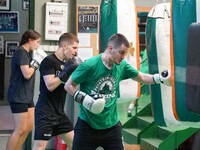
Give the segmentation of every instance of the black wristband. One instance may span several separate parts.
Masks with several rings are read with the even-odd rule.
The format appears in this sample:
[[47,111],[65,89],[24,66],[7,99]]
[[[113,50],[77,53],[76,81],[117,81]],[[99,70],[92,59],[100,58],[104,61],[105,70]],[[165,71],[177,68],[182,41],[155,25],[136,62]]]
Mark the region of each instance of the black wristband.
[[38,69],[40,65],[37,61],[33,59],[30,64],[30,68],[31,67],[36,70]]
[[78,91],[75,92],[73,96],[75,101],[81,104],[82,104],[83,101],[86,95],[85,93],[78,90]]

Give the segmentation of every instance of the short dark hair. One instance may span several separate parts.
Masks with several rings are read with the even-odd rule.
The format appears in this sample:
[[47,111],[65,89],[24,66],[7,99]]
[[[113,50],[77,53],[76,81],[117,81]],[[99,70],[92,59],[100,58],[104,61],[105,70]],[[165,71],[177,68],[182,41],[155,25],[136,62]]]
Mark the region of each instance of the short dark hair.
[[40,38],[41,36],[37,31],[33,30],[28,30],[24,32],[21,39],[20,45],[22,45],[28,42],[30,40],[28,39],[36,40]]
[[72,42],[76,42],[79,43],[79,41],[77,37],[78,36],[73,35],[75,34],[69,33],[64,33],[60,36],[59,40],[58,45],[59,43],[59,47],[61,47],[63,43],[66,43],[70,45],[74,43]]
[[130,47],[129,41],[127,39],[124,35],[117,33],[119,34],[113,34],[108,40],[108,45],[113,45],[114,48],[118,48],[121,47],[122,43],[123,44],[128,48]]

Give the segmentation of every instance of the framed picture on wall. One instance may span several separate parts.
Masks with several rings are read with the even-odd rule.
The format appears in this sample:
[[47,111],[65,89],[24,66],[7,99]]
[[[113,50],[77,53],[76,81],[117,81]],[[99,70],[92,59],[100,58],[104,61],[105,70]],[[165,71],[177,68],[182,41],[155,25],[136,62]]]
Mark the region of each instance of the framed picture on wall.
[[18,33],[19,31],[19,13],[16,11],[4,12],[6,11],[0,11],[0,33]]
[[0,10],[5,11],[10,11],[11,5],[11,0],[0,0]]
[[13,53],[19,45],[19,42],[15,41],[6,41],[5,44],[5,57],[10,58],[13,56]]
[[4,36],[0,36],[0,54],[3,54],[4,52],[3,37]]
[[29,0],[22,0],[22,6],[23,10],[28,10],[29,8]]

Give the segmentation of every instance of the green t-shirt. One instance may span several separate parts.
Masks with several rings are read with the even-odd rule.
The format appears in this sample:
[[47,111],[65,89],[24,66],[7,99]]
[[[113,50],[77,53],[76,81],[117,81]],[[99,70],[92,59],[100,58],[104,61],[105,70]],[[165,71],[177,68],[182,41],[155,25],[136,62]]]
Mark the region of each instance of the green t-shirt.
[[111,70],[107,69],[103,63],[101,58],[102,54],[98,54],[100,55],[95,56],[81,64],[78,67],[73,73],[72,75],[72,79],[76,84],[80,84],[80,90],[86,93],[87,94],[99,93],[100,94],[106,99],[106,103],[103,111],[99,114],[94,114],[89,111],[81,105],[79,105],[80,110],[79,115],[79,117],[87,122],[92,128],[99,129],[104,129],[109,128],[113,126],[119,121],[117,111],[117,105],[116,101],[119,96],[119,82],[122,80],[135,77],[138,75],[138,71],[132,67],[124,60],[120,63],[120,65],[113,64],[112,68]]

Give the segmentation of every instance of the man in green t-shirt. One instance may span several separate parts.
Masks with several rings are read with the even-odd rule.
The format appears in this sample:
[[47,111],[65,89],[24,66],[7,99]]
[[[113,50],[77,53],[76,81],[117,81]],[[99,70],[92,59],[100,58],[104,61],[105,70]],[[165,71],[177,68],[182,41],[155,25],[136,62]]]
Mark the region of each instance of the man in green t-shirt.
[[[100,146],[107,150],[122,150],[124,149],[121,131],[121,124],[118,117],[117,110],[117,104],[116,102],[120,95],[119,92],[119,85],[120,81],[126,79],[130,78],[141,83],[148,84],[163,83],[169,85],[170,83],[170,72],[166,71],[161,74],[163,75],[157,74],[152,75],[140,72],[127,63],[124,59],[129,47],[129,42],[126,37],[121,34],[114,34],[108,39],[107,47],[103,53],[93,57],[84,62],[73,72],[71,76],[65,84],[65,90],[74,97],[74,100],[80,103],[79,108],[80,110],[78,119],[75,128],[75,134],[73,144],[73,150],[94,150]],[[80,85],[80,90],[78,89],[77,85]]]

